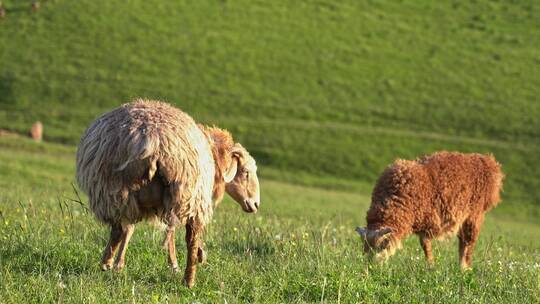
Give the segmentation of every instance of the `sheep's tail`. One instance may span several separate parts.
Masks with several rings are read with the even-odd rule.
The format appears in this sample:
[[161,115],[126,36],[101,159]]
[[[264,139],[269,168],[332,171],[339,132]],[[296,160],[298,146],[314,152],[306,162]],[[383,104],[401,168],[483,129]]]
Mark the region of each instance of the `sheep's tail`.
[[500,163],[498,163],[492,155],[489,155],[491,169],[492,175],[491,174],[490,192],[491,192],[485,205],[484,210],[487,211],[497,206],[501,200],[500,194],[503,190],[503,181],[505,177],[504,173],[502,172]]
[[[139,133],[135,134],[124,140],[128,140],[127,145],[127,151],[128,159],[115,169],[115,171],[122,171],[126,169],[130,163],[138,160],[142,160],[152,156],[158,151],[159,147],[159,136],[150,136],[150,134],[145,134],[145,128]],[[155,161],[150,162],[149,175],[149,180],[151,180],[155,173],[157,169]]]

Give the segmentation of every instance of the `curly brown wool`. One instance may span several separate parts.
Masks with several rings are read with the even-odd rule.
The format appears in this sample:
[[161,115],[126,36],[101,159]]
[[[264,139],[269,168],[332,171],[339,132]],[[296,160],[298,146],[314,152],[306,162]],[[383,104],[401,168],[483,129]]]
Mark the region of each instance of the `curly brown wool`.
[[493,156],[473,153],[469,154],[442,151],[414,160],[397,160],[387,168],[379,178],[372,194],[372,202],[366,216],[367,228],[357,228],[357,232],[362,236],[365,252],[375,256],[380,260],[385,260],[401,246],[401,240],[414,233],[418,235],[427,260],[431,264],[433,260],[431,245],[432,238],[440,239],[457,234],[459,241],[460,264],[462,268],[470,268],[473,250],[477,240],[484,217],[484,213],[496,206],[500,200],[500,193],[504,176],[498,163]]

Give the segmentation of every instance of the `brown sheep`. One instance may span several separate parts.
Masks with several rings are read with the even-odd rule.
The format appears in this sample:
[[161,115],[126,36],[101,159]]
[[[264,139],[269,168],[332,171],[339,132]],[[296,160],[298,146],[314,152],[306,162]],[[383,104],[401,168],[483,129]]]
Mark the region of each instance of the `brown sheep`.
[[246,212],[256,212],[260,205],[259,185],[256,172],[256,162],[240,144],[235,143],[228,132],[219,128],[197,125],[192,118],[180,110],[165,103],[155,101],[135,100],[101,116],[87,129],[80,142],[77,153],[77,182],[89,197],[90,208],[98,220],[111,226],[110,238],[102,256],[101,267],[105,271],[112,268],[114,255],[116,251],[115,270],[121,270],[125,263],[125,252],[136,222],[146,219],[157,219],[167,225],[163,246],[168,250],[169,264],[175,272],[178,268],[175,250],[175,228],[178,224],[185,225],[188,254],[184,282],[189,287],[194,286],[197,261],[203,262],[205,254],[202,247],[202,236],[204,228],[212,216],[213,206],[221,200],[226,190]]
[[31,9],[33,13],[37,12],[40,8],[40,2],[36,0],[33,0],[31,4]]
[[30,137],[34,140],[38,142],[42,141],[43,137],[43,124],[40,122],[38,121],[33,124],[32,125],[30,131]]
[[364,245],[364,252],[371,257],[375,256],[380,261],[384,261],[402,246],[400,241],[413,233],[418,235],[428,263],[433,264],[431,244],[433,237],[438,239],[457,234],[459,242],[460,265],[463,270],[470,267],[474,247],[479,235],[485,212],[496,206],[500,200],[503,176],[499,165],[492,155],[466,154],[454,152],[438,152],[413,161],[405,160],[397,160],[384,171],[377,182],[372,194],[372,202],[367,214],[367,228],[355,228],[362,238]]

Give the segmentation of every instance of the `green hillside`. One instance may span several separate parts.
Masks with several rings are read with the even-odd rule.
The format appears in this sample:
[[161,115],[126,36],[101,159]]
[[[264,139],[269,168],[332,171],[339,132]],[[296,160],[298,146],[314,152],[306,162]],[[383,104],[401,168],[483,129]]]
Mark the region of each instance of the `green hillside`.
[[[0,25],[0,303],[420,303],[540,303],[540,165],[540,3],[536,1],[450,1],[262,0],[170,1],[42,0],[38,12],[30,11],[31,0],[1,0],[7,12]],[[180,284],[181,275],[171,275],[160,247],[162,232],[146,224],[138,224],[127,254],[127,267],[120,273],[102,273],[97,265],[109,230],[87,213],[87,196],[78,197],[74,187],[76,145],[85,128],[99,115],[139,96],[172,102],[199,121],[227,128],[258,159],[262,204],[258,214],[247,215],[228,197],[217,209],[205,235],[208,263],[199,267],[196,288],[189,290]],[[441,149],[495,154],[506,174],[502,204],[487,215],[475,253],[472,271],[459,272],[456,241],[434,243],[435,266],[426,266],[416,236],[404,241],[404,248],[384,265],[368,264],[353,227],[364,224],[372,186],[385,166],[397,158],[412,158]],[[36,119],[45,123],[45,143],[2,132],[8,130],[24,134]],[[176,235],[179,264],[186,263],[182,231]]]
[[540,154],[540,37],[540,4],[535,1],[478,1],[467,3],[456,1],[399,1],[388,3],[365,1],[143,1],[47,0],[36,14],[30,12],[29,1],[6,0],[7,15],[0,23],[0,128],[24,132],[34,120],[44,121],[46,140],[75,144],[89,122],[102,113],[138,96],[165,100],[174,103],[200,121],[228,128],[248,147],[264,167],[262,175],[274,179],[368,191],[377,176],[389,162],[399,157],[408,158],[441,149],[495,153],[507,174],[504,199],[507,203],[540,201],[540,166],[536,165]]

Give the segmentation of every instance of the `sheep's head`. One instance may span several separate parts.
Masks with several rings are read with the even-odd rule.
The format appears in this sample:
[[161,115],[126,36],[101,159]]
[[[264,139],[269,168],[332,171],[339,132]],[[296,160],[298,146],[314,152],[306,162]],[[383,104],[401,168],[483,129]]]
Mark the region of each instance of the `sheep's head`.
[[364,253],[372,260],[374,259],[379,262],[383,262],[387,260],[390,256],[394,254],[396,250],[400,247],[400,242],[395,238],[393,234],[394,232],[392,228],[387,227],[376,230],[371,230],[364,228],[357,227],[356,231],[361,237],[363,242],[364,248]]
[[260,196],[259,183],[257,175],[257,168],[255,160],[251,157],[246,149],[236,142],[231,151],[232,162],[223,176],[225,183],[226,192],[237,202],[241,205],[242,209],[246,212],[253,213],[257,212],[260,205]]

